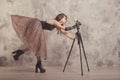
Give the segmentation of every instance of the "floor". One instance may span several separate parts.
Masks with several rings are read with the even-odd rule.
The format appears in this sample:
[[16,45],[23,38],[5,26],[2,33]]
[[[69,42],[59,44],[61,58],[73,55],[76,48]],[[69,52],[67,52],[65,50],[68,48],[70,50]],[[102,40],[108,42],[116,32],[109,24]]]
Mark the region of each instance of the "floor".
[[84,71],[84,75],[82,76],[81,77],[80,69],[76,68],[66,68],[65,72],[62,72],[62,67],[46,67],[47,71],[46,73],[36,73],[34,72],[34,68],[33,66],[29,67],[31,66],[27,67],[29,66],[15,66],[13,67],[0,67],[0,80],[120,80],[120,68],[104,68],[92,69],[90,72]]

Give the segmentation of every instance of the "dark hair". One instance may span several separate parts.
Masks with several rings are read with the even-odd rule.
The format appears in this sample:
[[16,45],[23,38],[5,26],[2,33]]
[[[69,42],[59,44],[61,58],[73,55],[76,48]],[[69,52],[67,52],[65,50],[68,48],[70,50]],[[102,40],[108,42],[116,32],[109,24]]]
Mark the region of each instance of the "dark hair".
[[64,17],[66,17],[67,20],[67,15],[63,13],[61,13],[59,14],[55,17],[55,20],[59,21]]

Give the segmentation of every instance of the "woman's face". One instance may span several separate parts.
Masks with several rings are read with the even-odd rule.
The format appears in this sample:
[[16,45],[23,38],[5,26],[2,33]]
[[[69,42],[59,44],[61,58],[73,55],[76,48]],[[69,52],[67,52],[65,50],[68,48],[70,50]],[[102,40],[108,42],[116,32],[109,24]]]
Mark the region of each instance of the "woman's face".
[[67,22],[67,18],[65,16],[58,22],[62,25],[63,25]]

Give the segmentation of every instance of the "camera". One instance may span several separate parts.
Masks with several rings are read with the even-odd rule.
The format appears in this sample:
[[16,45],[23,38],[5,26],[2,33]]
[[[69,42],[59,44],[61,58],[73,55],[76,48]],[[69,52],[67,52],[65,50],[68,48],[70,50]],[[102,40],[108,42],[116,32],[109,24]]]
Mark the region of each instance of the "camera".
[[77,20],[75,24],[75,26],[78,30],[80,28],[78,27],[82,24]]

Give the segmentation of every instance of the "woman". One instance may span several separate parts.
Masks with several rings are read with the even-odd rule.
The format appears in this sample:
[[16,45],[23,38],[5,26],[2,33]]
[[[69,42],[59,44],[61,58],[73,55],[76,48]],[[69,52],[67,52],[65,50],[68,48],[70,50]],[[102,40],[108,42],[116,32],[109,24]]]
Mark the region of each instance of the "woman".
[[23,50],[17,50],[12,53],[16,55],[13,56],[15,60],[18,60],[19,56],[25,53],[25,51],[31,50],[31,51],[35,52],[36,57],[37,59],[37,63],[35,67],[35,69],[36,67],[35,72],[38,72],[38,69],[40,69],[40,72],[43,73],[45,72],[45,70],[42,66],[41,60],[42,56],[45,60],[47,56],[46,51],[46,47],[44,35],[44,31],[42,30],[52,30],[56,28],[58,31],[62,33],[69,38],[73,40],[75,39],[75,36],[72,35],[65,31],[67,31],[75,28],[75,26],[69,27],[65,27],[64,25],[67,21],[67,16],[63,13],[59,14],[54,18],[56,19],[44,21],[39,21],[39,20],[35,18],[31,18],[22,16],[14,15],[10,16],[12,17],[12,20],[13,26],[16,32],[19,37],[27,47],[28,48],[26,48]]

